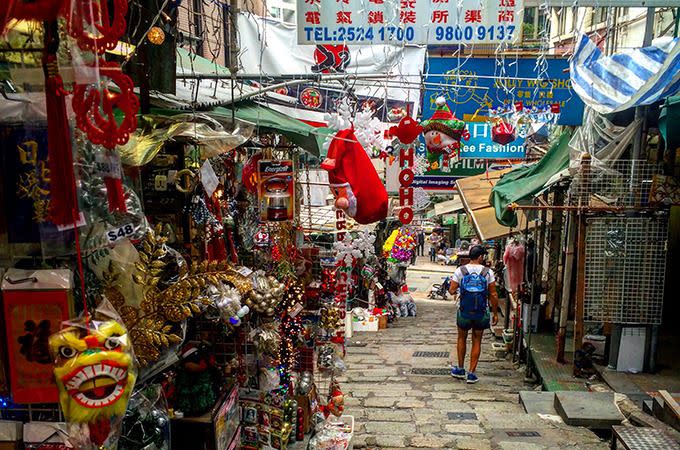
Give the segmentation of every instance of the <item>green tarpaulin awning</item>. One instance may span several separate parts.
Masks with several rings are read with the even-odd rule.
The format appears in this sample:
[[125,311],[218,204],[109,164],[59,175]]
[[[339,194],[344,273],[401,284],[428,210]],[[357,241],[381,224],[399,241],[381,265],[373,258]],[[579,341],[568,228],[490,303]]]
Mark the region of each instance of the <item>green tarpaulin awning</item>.
[[[262,105],[252,102],[243,102],[231,106],[234,110],[234,114],[237,119],[252,123],[260,130],[266,132],[274,132],[283,134],[292,142],[315,156],[324,158],[323,144],[327,135],[333,132],[327,128],[317,128]],[[207,114],[214,116],[232,117],[232,112],[230,108],[217,107]]]
[[509,204],[526,202],[535,194],[541,191],[549,179],[559,172],[567,168],[569,164],[569,147],[570,133],[564,132],[540,161],[534,165],[513,170],[507,173],[496,183],[491,192],[489,201],[494,207],[497,221],[501,224],[508,227],[518,227],[518,222],[515,211],[508,208]]

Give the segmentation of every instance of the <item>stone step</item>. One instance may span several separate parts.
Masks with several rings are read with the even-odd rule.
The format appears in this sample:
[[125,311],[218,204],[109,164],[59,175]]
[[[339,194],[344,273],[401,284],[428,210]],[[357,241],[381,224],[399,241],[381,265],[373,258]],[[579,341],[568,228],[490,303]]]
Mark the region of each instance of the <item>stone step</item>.
[[562,418],[566,424],[574,426],[581,426],[593,429],[609,429],[614,425],[618,425],[622,422],[624,418],[616,405],[613,392],[589,392],[567,391],[557,391],[555,395],[554,405],[555,409]]
[[519,391],[519,399],[520,403],[524,408],[525,412],[532,414],[544,414],[557,415],[555,408],[555,392],[538,391]]

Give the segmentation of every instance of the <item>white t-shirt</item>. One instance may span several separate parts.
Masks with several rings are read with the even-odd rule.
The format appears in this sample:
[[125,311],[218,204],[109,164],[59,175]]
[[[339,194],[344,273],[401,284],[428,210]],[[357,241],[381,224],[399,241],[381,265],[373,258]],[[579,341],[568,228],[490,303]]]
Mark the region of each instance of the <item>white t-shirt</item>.
[[[480,274],[485,267],[485,266],[478,264],[467,264],[465,266],[468,272],[472,274],[473,273]],[[459,284],[460,284],[464,276],[462,272],[460,267],[456,269],[452,277],[452,280]],[[495,276],[493,270],[489,267],[486,276],[488,284],[495,283]]]

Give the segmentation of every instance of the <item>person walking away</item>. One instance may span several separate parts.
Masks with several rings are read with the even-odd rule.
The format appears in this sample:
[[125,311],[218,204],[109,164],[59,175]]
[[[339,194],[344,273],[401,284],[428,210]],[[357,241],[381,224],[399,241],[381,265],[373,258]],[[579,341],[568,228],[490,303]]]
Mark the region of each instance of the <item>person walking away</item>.
[[417,239],[417,243],[418,243],[417,247],[418,251],[418,256],[424,256],[424,255],[425,234],[423,228],[420,228],[418,232]]
[[441,241],[441,238],[437,232],[433,231],[430,235],[429,239],[430,249],[429,247],[430,262],[436,262],[436,258],[439,245]]
[[[451,375],[456,378],[465,379],[468,384],[476,383],[478,379],[476,371],[481,351],[481,344],[484,330],[498,323],[498,298],[493,271],[484,265],[485,248],[480,245],[474,245],[469,252],[470,263],[460,267],[453,274],[449,291],[454,296],[458,291],[459,301],[457,316],[458,337],[457,342],[458,365],[451,368]],[[469,330],[472,334],[472,344],[469,371],[467,375],[464,367],[467,337]],[[489,302],[491,307],[491,315],[489,311]]]

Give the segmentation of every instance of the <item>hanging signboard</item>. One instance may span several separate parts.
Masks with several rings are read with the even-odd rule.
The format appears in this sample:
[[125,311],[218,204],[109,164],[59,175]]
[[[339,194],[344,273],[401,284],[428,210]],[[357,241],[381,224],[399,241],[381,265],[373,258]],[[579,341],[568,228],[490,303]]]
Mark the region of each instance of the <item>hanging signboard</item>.
[[521,31],[523,0],[335,0],[297,0],[297,18],[298,44],[338,44],[347,43],[368,45],[377,43],[438,44],[485,43],[515,42]]
[[489,123],[468,123],[468,127],[470,135],[469,140],[462,142],[460,154],[460,158],[490,159],[521,159],[525,157],[525,138],[519,137],[504,145],[494,142],[492,139],[491,127]]
[[[430,57],[427,62],[425,83],[433,83],[443,86],[425,90],[422,117],[430,117],[436,108],[436,97],[444,96],[453,113],[467,122],[481,120],[488,116],[489,108],[507,107],[516,102],[521,102],[524,108],[549,109],[553,105],[559,105],[559,113],[555,124],[577,126],[582,124],[584,105],[580,98],[573,91],[568,70],[569,64],[567,58],[546,58],[539,62],[536,58],[510,58],[500,61],[495,58],[446,58]],[[445,85],[458,86],[455,90]]]
[[[318,74],[350,74],[365,75],[384,74],[389,75],[391,83],[377,86],[374,80],[353,79],[352,86],[360,108],[368,107],[375,111],[375,117],[382,122],[398,122],[408,111],[415,112],[419,110],[420,95],[408,87],[407,82],[420,76],[424,67],[426,51],[425,47],[386,45],[367,46],[337,43],[339,45],[298,45],[296,41],[297,26],[245,13],[238,13],[238,28],[240,39],[239,63],[246,74],[262,74],[261,78],[250,81],[258,87],[280,85],[277,89],[266,94],[267,106],[289,116],[315,126],[326,126],[325,115],[336,110],[338,100],[347,94],[340,84],[314,82]],[[300,74],[309,74],[309,82],[287,86],[281,84]]]

